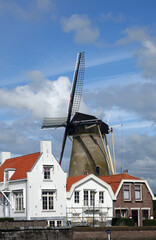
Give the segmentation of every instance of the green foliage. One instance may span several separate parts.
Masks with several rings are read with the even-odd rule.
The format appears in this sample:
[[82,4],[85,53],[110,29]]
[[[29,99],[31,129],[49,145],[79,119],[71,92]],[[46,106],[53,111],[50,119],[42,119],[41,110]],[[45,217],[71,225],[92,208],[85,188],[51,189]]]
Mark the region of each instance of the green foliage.
[[112,221],[112,226],[135,226],[135,224],[134,219],[130,218],[113,218]]
[[156,210],[156,200],[153,200],[153,209]]
[[10,222],[14,221],[14,218],[0,218],[0,222],[5,222],[6,221]]
[[143,219],[143,226],[156,226],[156,219],[151,219],[153,220],[149,219],[145,219],[144,221]]
[[154,210],[154,219],[156,219],[156,210]]

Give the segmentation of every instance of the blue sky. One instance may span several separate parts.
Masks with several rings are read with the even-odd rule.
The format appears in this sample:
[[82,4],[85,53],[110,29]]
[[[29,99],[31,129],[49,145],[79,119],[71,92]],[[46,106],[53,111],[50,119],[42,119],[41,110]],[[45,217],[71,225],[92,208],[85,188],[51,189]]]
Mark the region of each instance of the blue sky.
[[[155,125],[156,117],[155,96],[156,82],[156,21],[155,14],[156,4],[155,0],[142,1],[124,0],[97,1],[93,0],[80,1],[64,0],[0,0],[0,128],[1,132],[0,141],[0,151],[11,151],[13,156],[39,151],[39,141],[43,139],[52,140],[53,151],[55,156],[59,159],[63,130],[40,130],[43,116],[66,116],[67,112],[69,97],[77,53],[84,50],[86,58],[86,65],[82,104],[80,110],[97,116],[107,122],[110,113],[109,126],[123,124],[123,127],[115,128],[114,131],[116,158],[118,174],[123,169],[128,169],[130,174],[147,179],[154,192],[156,193],[155,181],[156,163],[156,150],[155,146],[156,138],[156,129]],[[68,140],[63,162],[63,168],[67,170],[70,157],[71,145]]]

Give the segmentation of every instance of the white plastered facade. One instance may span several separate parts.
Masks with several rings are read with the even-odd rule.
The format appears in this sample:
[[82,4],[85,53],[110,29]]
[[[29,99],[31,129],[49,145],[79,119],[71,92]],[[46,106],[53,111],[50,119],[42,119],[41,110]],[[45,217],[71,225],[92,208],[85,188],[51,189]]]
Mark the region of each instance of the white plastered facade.
[[[93,216],[94,214],[94,219],[95,225],[97,222],[98,226],[101,223],[107,226],[111,225],[111,221],[113,216],[113,200],[115,200],[115,197],[111,187],[108,184],[97,177],[95,175],[91,174],[73,184],[69,192],[67,192],[67,220],[72,224],[80,224],[78,223],[87,224],[93,224]],[[75,203],[75,192],[79,192],[79,202]],[[85,192],[88,192],[88,200],[86,204],[84,200],[84,196]],[[91,193],[95,195],[95,196],[94,200],[91,196]],[[101,193],[103,196],[103,200],[99,198]]]
[[[12,217],[17,220],[46,220],[55,222],[56,225],[58,220],[62,224],[60,225],[65,225],[66,221],[66,182],[67,174],[63,170],[51,152],[51,141],[41,141],[40,146],[40,150],[41,154],[30,171],[31,172],[27,172],[27,179],[18,180],[14,181],[7,181],[7,183],[0,183],[0,189],[3,199],[5,199],[5,204],[1,202],[0,209],[0,217]],[[49,192],[53,192],[53,209],[43,209],[43,192],[45,193]],[[23,194],[23,211],[15,211],[15,194],[20,190]],[[44,179],[44,166],[50,166],[50,179]]]

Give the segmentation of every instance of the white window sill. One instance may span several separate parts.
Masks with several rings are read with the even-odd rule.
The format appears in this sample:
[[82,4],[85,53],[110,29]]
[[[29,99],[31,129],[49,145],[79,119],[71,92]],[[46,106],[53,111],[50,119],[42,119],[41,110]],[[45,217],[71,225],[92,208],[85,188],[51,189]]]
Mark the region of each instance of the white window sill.
[[56,212],[56,210],[42,210],[42,212]]
[[52,179],[43,179],[44,182],[53,182]]
[[19,211],[14,211],[14,213],[25,213],[25,210],[21,210]]

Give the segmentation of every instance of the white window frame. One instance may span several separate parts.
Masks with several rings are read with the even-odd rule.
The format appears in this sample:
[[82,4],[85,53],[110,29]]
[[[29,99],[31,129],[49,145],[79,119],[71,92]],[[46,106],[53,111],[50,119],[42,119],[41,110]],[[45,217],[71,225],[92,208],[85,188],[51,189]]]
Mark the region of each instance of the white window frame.
[[[131,201],[131,184],[126,183],[124,184],[123,185],[123,195],[124,201]],[[127,191],[129,196],[128,198],[125,198],[125,192],[127,195]],[[128,187],[126,190],[127,185]]]
[[25,210],[24,207],[24,201],[23,190],[19,190],[21,191],[15,191],[13,192],[14,196],[14,211],[17,212],[23,212]]
[[[90,189],[90,190],[85,189],[83,192],[83,202],[84,206],[91,207],[89,206],[93,206],[94,203],[95,205],[95,199],[96,191],[94,189]],[[85,191],[87,193],[85,196]]]
[[75,191],[74,194],[74,203],[78,204],[79,202],[80,204],[80,191]]
[[56,224],[57,222],[57,227],[61,227],[62,225],[62,220],[57,220]]
[[[136,184],[134,185],[135,193],[135,201],[142,201],[142,185],[140,184]],[[136,193],[139,192],[140,194],[140,198],[136,198]],[[135,187],[139,187],[140,188],[139,191],[135,189],[137,188]]]
[[[42,211],[54,211],[54,201],[55,191],[53,190],[42,190]],[[52,204],[52,206],[49,205]]]
[[54,167],[53,165],[43,165],[43,177],[44,181],[48,181],[52,180],[52,171]]
[[99,191],[99,203],[104,203],[104,191]]

